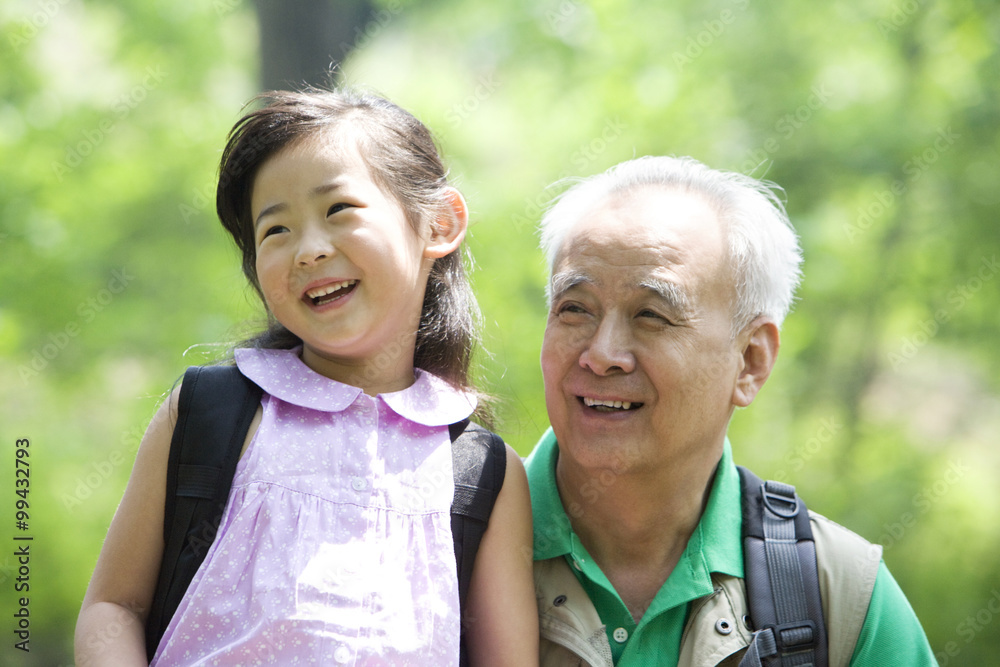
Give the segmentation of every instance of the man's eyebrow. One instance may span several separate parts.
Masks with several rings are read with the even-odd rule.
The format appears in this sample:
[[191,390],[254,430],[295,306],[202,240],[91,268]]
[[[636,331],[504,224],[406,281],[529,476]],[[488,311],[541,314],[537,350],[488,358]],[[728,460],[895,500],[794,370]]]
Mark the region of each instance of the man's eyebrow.
[[[310,190],[311,197],[317,197],[339,189],[345,186],[345,181],[341,177],[334,180],[315,187]],[[265,208],[257,217],[254,224],[255,229],[260,226],[261,220],[267,216],[282,212],[288,209],[288,205],[282,201]]]
[[687,313],[691,304],[687,294],[682,287],[671,281],[652,278],[641,281],[639,287],[652,293],[658,298],[663,301],[673,310],[680,313]]
[[552,275],[547,288],[548,296],[550,302],[560,297],[566,292],[571,289],[582,284],[593,284],[593,279],[588,275],[584,273],[575,271],[569,272],[560,272]]

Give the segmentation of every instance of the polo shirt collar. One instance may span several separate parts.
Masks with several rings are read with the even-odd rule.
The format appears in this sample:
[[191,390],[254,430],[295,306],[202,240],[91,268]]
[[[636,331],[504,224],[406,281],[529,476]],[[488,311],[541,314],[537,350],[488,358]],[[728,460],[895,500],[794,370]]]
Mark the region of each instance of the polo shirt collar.
[[[732,459],[731,446],[727,437],[705,510],[675,570],[686,569],[686,576],[671,576],[661,593],[676,587],[688,587],[681,582],[688,582],[698,590],[673,590],[677,595],[698,597],[705,594],[705,586],[711,592],[710,573],[719,573],[737,577],[743,577],[741,534],[742,517],[740,502],[740,485],[737,471]],[[529,482],[534,526],[534,560],[543,560],[560,556],[581,557],[592,562],[573,531],[559,495],[555,479],[555,468],[559,446],[550,427],[526,460],[525,465]]]

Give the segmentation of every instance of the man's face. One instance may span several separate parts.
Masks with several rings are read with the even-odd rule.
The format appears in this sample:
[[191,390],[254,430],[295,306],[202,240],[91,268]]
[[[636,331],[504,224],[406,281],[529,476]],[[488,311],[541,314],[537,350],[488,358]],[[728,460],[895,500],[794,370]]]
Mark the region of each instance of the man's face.
[[559,251],[553,268],[552,301],[541,353],[548,415],[563,452],[583,468],[611,468],[618,472],[655,472],[657,468],[691,461],[691,455],[718,457],[732,410],[734,387],[743,359],[730,334],[734,288],[725,235],[714,211],[699,196],[668,189],[646,188],[606,200],[572,227]]

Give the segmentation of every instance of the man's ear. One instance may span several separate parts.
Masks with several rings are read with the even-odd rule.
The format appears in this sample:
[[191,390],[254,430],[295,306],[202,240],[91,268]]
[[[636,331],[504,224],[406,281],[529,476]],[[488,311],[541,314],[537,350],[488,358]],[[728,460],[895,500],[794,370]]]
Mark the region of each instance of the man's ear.
[[742,369],[736,380],[733,396],[733,404],[739,407],[746,407],[750,405],[770,375],[777,357],[780,344],[780,338],[777,325],[769,318],[762,316],[753,321],[740,336],[741,343],[744,347],[742,353]]
[[445,197],[448,204],[446,208],[431,224],[430,237],[425,247],[424,257],[436,259],[443,257],[458,249],[464,239],[468,224],[468,211],[465,200],[459,191],[450,187],[446,189]]

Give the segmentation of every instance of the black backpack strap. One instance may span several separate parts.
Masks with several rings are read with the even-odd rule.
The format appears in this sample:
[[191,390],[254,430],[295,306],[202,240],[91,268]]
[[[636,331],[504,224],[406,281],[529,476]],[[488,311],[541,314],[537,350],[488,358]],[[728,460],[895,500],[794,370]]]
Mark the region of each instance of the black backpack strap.
[[746,588],[751,621],[754,631],[752,644],[741,662],[740,667],[775,667],[799,666],[828,667],[827,637],[821,602],[815,547],[806,506],[796,494],[793,486],[773,481],[764,482],[746,468],[738,467],[742,491],[743,543]]
[[229,494],[242,446],[262,396],[262,390],[232,366],[191,367],[185,373],[179,396],[177,420],[172,437],[168,462],[164,520],[164,554],[146,627],[147,658],[151,659],[165,630],[189,584],[215,538]]
[[[448,427],[451,436],[455,487],[454,498],[451,510],[451,523],[458,574],[460,607],[466,610],[466,600],[476,556],[496,499],[503,485],[506,468],[506,446],[499,436],[466,419]],[[461,665],[469,664],[463,631],[461,642]]]

